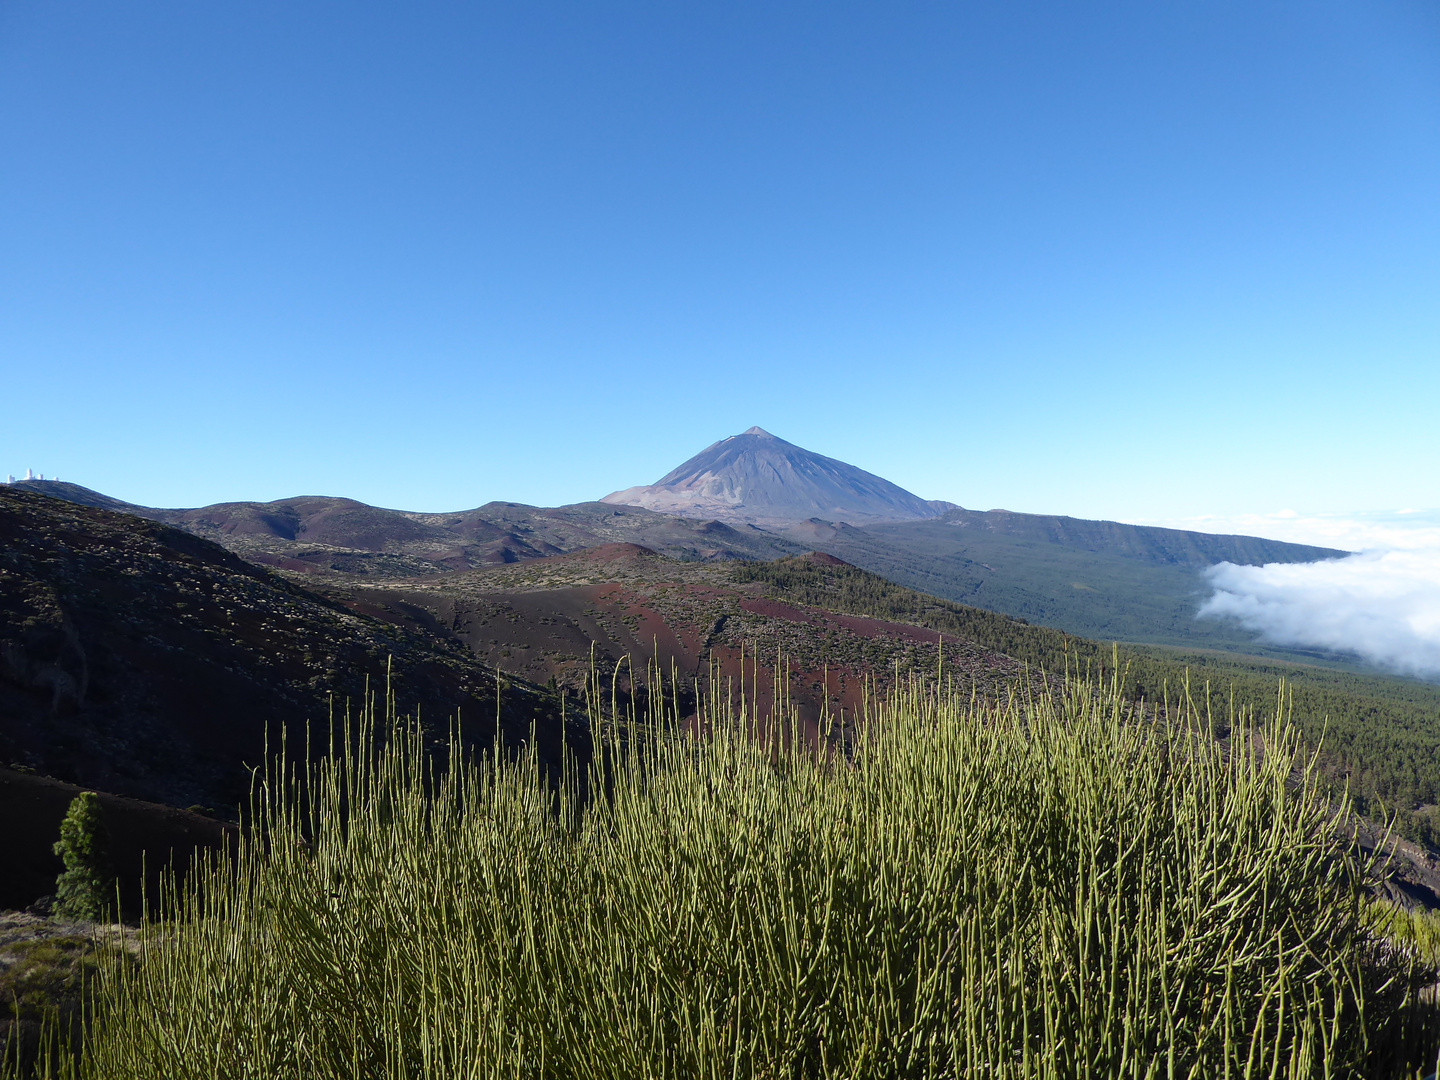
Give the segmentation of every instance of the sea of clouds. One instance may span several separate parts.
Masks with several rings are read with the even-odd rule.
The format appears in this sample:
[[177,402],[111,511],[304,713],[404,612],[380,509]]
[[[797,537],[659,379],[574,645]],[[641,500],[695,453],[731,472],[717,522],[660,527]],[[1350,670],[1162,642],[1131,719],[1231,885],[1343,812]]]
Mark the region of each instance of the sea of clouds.
[[1205,518],[1165,524],[1214,532],[1232,532],[1348,550],[1355,554],[1312,563],[1240,566],[1224,562],[1206,571],[1212,593],[1199,608],[1199,617],[1233,619],[1265,641],[1280,645],[1352,653],[1382,669],[1428,679],[1440,679],[1440,510],[1342,515],[1302,515],[1290,511],[1234,518]]

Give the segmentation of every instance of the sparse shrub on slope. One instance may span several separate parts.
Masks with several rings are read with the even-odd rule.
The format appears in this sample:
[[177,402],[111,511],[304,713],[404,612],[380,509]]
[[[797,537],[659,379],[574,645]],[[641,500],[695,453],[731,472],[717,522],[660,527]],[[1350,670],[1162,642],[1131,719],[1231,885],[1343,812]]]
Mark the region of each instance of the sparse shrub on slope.
[[79,1034],[87,979],[94,970],[93,944],[87,934],[56,933],[56,924],[43,924],[50,933],[25,934],[27,928],[43,921],[23,914],[0,915],[0,1075],[29,1075],[43,1047]]
[[1137,721],[1117,691],[1073,683],[1056,693],[991,709],[913,686],[877,703],[846,749],[772,736],[710,699],[701,727],[683,730],[672,715],[622,724],[593,768],[585,804],[576,778],[547,776],[532,750],[436,773],[411,729],[373,730],[312,768],[276,763],[239,856],[192,878],[178,925],[151,927],[139,972],[108,971],[77,1075],[98,1078],[522,1077],[631,1080],[642,1077],[1403,1077],[1433,1051],[1416,960],[1372,936],[1363,900],[1372,868],[1350,844],[1279,723],[1233,737],[1226,752],[1198,730]]

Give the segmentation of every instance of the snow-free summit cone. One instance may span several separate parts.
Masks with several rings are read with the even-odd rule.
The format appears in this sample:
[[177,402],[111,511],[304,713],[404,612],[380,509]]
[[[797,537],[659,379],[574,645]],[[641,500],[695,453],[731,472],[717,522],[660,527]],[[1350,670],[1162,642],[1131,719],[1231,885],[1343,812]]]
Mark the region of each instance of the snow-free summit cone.
[[855,524],[936,517],[950,504],[931,503],[889,481],[844,462],[808,451],[756,427],[715,443],[651,485],[628,488],[604,497],[606,503],[638,506],[658,512],[766,524],[792,523],[816,517]]

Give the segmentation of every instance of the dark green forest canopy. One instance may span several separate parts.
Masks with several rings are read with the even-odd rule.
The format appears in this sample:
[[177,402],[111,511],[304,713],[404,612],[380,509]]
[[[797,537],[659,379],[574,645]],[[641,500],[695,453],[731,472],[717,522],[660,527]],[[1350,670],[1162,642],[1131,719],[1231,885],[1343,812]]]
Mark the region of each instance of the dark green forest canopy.
[[1223,729],[1232,711],[1247,710],[1261,716],[1275,711],[1282,679],[1293,718],[1309,745],[1320,749],[1323,768],[1338,792],[1347,785],[1360,810],[1376,816],[1390,809],[1402,811],[1399,825],[1406,834],[1434,845],[1440,834],[1440,687],[1407,679],[1359,673],[1260,657],[1144,645],[1113,646],[920,593],[853,566],[823,564],[805,556],[764,563],[736,563],[732,571],[737,582],[764,583],[775,597],[802,604],[922,626],[1003,652],[1042,671],[1087,670],[1099,675],[1111,673],[1118,658],[1128,697],[1158,704],[1184,693],[1187,683],[1193,696],[1208,695],[1217,724]]

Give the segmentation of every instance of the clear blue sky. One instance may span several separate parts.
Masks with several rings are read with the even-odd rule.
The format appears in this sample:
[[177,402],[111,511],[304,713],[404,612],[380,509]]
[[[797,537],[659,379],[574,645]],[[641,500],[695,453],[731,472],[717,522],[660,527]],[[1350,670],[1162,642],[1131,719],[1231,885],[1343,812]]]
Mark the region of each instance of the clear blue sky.
[[712,441],[755,424],[933,497],[987,507],[1123,518],[1440,506],[1440,7],[1431,0],[1280,3],[936,4],[173,3],[0,0],[0,474],[32,467],[138,502],[165,506],[325,492],[411,509],[458,509],[498,498],[555,505],[650,481]]

